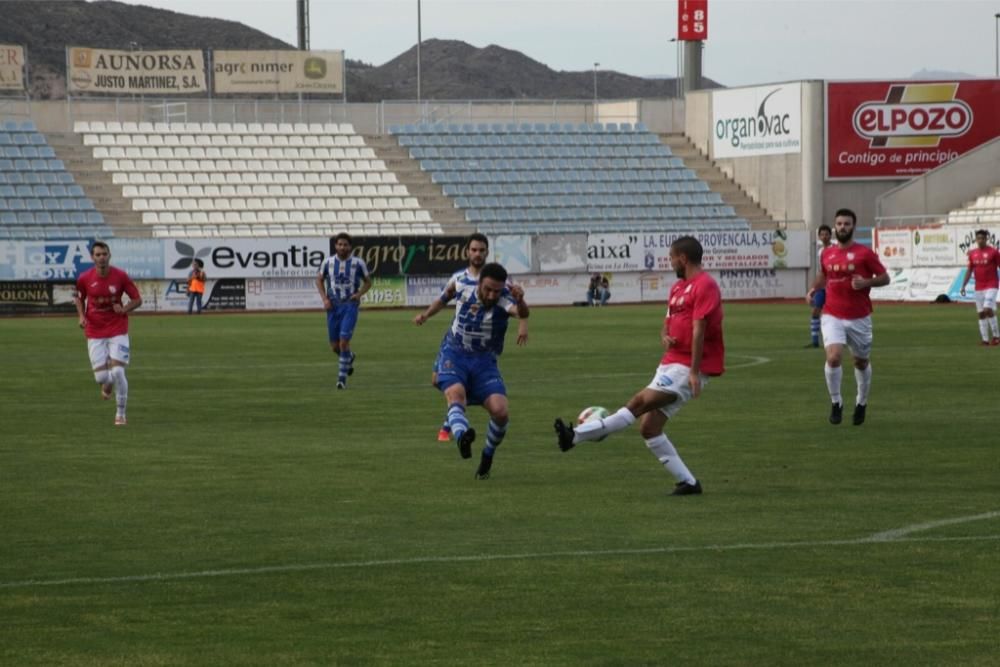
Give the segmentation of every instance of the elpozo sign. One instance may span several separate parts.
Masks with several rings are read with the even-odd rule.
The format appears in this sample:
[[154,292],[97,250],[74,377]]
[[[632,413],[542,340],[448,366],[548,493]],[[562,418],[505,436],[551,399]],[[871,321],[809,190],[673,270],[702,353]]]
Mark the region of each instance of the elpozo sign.
[[144,94],[181,94],[206,91],[204,58],[201,50],[124,51],[83,47],[68,47],[68,83],[70,92],[83,93]]
[[344,51],[307,51],[285,50],[249,51],[221,50],[213,52],[213,64],[214,92],[219,93],[248,93],[265,94],[288,93],[342,93],[344,89]]
[[24,78],[23,73],[25,61],[24,49],[20,46],[0,44],[0,90],[24,90]]
[[795,153],[801,153],[801,85],[796,83],[774,85],[712,92],[713,118],[713,135],[712,150],[714,158],[732,158]]

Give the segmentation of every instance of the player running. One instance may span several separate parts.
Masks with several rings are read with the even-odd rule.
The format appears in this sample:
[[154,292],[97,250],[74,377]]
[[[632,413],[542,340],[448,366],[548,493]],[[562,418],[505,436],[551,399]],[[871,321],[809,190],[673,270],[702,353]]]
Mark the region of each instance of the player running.
[[1000,252],[994,247],[988,245],[989,232],[982,228],[975,233],[976,247],[969,250],[968,255],[969,262],[961,288],[961,295],[966,296],[966,288],[971,276],[975,276],[974,295],[978,316],[979,328],[982,340],[981,346],[1000,345],[1000,331],[995,311],[998,293],[998,270],[1000,270]]

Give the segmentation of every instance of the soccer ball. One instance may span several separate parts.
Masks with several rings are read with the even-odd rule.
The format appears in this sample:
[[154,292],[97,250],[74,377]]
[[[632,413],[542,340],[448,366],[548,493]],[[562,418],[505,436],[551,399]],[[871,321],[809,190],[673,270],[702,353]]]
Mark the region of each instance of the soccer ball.
[[582,424],[589,421],[598,420],[608,417],[610,413],[606,408],[599,406],[592,406],[584,409],[579,415],[577,421],[578,424]]

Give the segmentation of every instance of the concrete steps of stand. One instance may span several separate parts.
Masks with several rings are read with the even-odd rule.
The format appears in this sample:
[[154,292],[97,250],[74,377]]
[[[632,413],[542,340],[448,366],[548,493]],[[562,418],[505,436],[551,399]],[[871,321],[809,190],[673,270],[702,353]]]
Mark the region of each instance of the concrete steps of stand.
[[689,169],[692,169],[699,178],[707,183],[712,191],[720,194],[725,204],[733,207],[736,215],[744,218],[755,228],[774,228],[776,223],[767,211],[750,197],[743,189],[718,168],[715,162],[710,160],[683,134],[659,134],[661,142],[670,147],[674,155],[681,158]]

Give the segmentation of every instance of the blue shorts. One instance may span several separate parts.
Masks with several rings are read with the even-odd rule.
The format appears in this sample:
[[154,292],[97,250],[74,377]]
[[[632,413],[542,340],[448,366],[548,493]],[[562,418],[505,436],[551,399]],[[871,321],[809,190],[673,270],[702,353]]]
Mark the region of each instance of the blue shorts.
[[432,368],[432,372],[436,374],[439,373],[441,366],[442,362],[442,358],[446,348],[446,339],[443,339],[441,343],[437,357],[436,357]]
[[826,297],[826,292],[825,288],[821,289],[817,289],[813,295],[811,304],[813,308],[822,309],[825,303]]
[[443,392],[452,385],[459,384],[465,386],[467,403],[471,405],[480,405],[491,395],[498,394],[506,396],[506,388],[498,368],[497,359],[491,352],[465,352],[442,347],[438,360],[438,375],[437,388]]
[[335,303],[330,310],[326,311],[329,340],[332,342],[339,340],[351,340],[357,322],[359,311],[359,304],[356,300],[347,302]]

